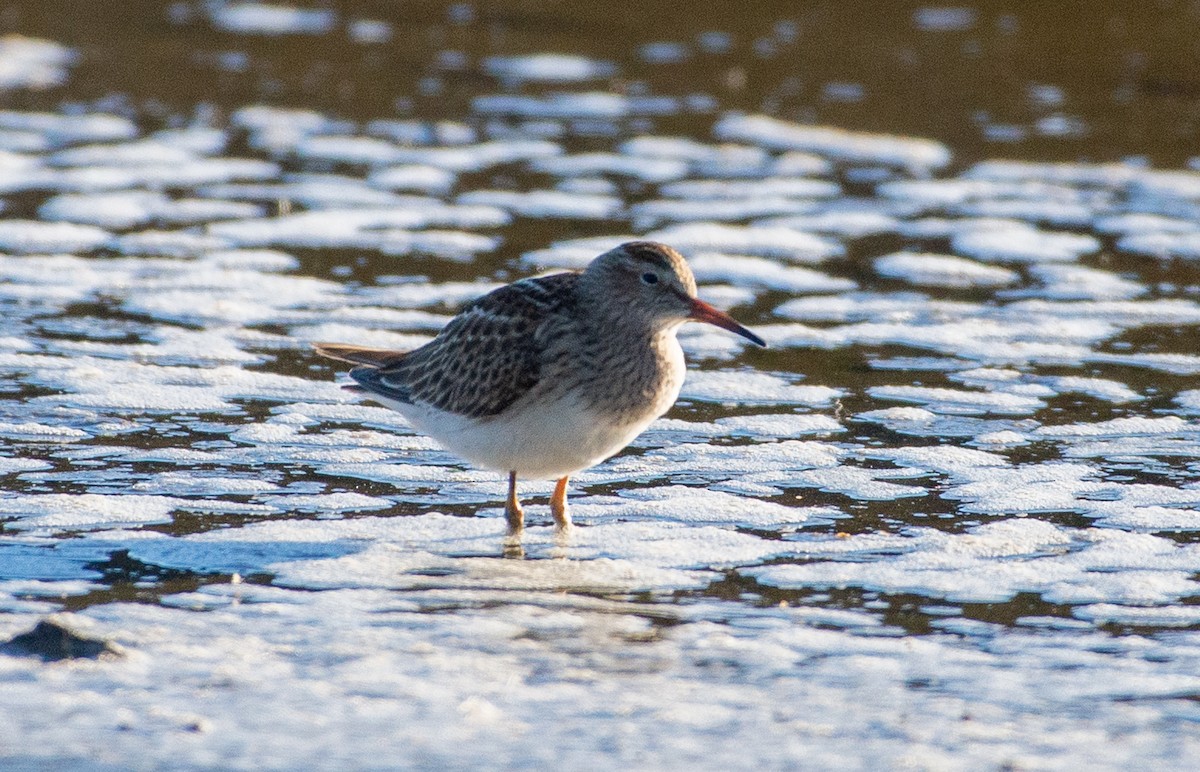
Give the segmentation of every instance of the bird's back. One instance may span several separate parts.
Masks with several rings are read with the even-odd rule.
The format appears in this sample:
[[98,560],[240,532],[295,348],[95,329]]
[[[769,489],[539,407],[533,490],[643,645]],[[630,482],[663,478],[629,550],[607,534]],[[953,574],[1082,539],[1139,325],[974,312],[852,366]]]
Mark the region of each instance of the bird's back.
[[395,403],[420,405],[473,419],[498,415],[537,385],[543,375],[542,346],[536,330],[550,318],[569,312],[575,301],[578,273],[562,273],[522,280],[499,288],[468,305],[429,343],[408,353],[326,344],[318,346],[319,353],[359,364],[349,374],[363,389]]

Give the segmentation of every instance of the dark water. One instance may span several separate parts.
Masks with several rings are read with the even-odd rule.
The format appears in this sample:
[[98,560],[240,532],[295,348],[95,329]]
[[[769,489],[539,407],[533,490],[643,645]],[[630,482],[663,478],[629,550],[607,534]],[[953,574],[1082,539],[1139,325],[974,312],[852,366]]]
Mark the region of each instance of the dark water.
[[[6,95],[6,105],[43,108],[69,102],[121,107],[149,127],[180,120],[204,110],[228,111],[255,101],[302,107],[361,121],[392,115],[459,120],[469,113],[472,98],[496,85],[477,71],[482,57],[564,51],[616,63],[621,73],[602,85],[628,93],[711,96],[722,109],[760,111],[805,122],[936,138],[953,146],[959,165],[989,157],[1107,161],[1141,156],[1160,166],[1179,166],[1196,153],[1196,11],[1186,3],[981,3],[948,9],[916,3],[755,3],[751,10],[720,2],[700,3],[687,11],[653,2],[615,9],[607,4],[543,3],[337,3],[318,6],[338,12],[328,34],[278,37],[222,33],[207,23],[202,4],[141,2],[100,3],[48,2],[5,4],[4,31],[49,38],[79,49],[85,55],[64,89]],[[374,45],[355,42],[345,31],[356,18],[388,22],[391,40]],[[669,115],[661,130],[707,135],[708,120]],[[679,61],[647,63],[645,45],[674,43]],[[1013,131],[988,133],[996,125]]]

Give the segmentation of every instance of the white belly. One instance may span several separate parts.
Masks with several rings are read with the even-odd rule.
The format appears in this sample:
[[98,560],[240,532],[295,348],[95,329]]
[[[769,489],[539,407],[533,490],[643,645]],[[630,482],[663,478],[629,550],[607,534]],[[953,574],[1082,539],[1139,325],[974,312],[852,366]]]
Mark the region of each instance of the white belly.
[[685,369],[683,353],[671,328],[662,338],[662,353],[666,375],[657,392],[644,406],[625,406],[615,414],[600,414],[578,393],[568,390],[556,392],[531,392],[500,414],[483,419],[469,418],[425,405],[401,403],[372,394],[373,399],[401,413],[419,430],[437,441],[447,449],[479,467],[504,472],[514,471],[522,478],[558,478],[595,465],[617,453],[674,404],[682,385]]
[[519,477],[530,479],[558,478],[595,465],[620,451],[675,401],[677,389],[659,410],[648,413],[636,421],[618,423],[597,416],[568,395],[552,402],[519,406],[487,419],[473,419],[423,406],[395,402],[371,396],[403,414],[417,429],[436,440],[448,450],[478,466],[502,472],[516,471]]

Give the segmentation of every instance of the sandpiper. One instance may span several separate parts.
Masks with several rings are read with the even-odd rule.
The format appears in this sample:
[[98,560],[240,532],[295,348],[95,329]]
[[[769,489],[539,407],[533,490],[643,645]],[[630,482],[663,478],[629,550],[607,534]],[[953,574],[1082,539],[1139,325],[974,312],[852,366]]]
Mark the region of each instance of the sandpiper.
[[400,412],[416,427],[453,452],[480,467],[508,473],[509,484],[505,510],[510,535],[522,532],[525,516],[517,497],[517,478],[557,479],[550,508],[558,529],[570,528],[566,491],[570,475],[601,462],[621,450],[676,401],[685,375],[684,355],[675,334],[686,321],[706,322],[736,333],[763,347],[764,341],[724,313],[697,298],[695,279],[683,256],[667,245],[646,241],[628,242],[595,258],[582,272],[565,272],[521,280],[492,291],[467,306],[428,344],[409,352],[327,343],[316,344],[318,354],[357,364],[349,376],[376,401]]

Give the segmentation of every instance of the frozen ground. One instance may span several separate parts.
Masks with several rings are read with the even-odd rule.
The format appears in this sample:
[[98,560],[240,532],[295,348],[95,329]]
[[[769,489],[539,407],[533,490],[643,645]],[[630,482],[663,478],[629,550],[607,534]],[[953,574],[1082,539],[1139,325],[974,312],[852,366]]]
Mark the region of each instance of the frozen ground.
[[[258,104],[156,130],[102,108],[0,113],[0,375],[0,642],[47,621],[112,646],[102,657],[46,662],[9,644],[0,654],[0,766],[23,769],[572,768],[1194,768],[1200,764],[1200,465],[1200,302],[1200,172],[1136,164],[955,163],[950,148],[932,140],[801,125],[765,115],[714,109],[701,137],[659,131],[656,120],[691,108],[688,99],[606,90],[619,64],[570,55],[488,56],[472,64],[490,84],[460,121],[371,120]],[[574,478],[575,533],[561,539],[548,527],[547,482],[524,483],[531,522],[522,559],[503,556],[502,479],[464,466],[388,412],[338,388],[340,369],[310,355],[311,342],[336,339],[406,349],[430,338],[462,303],[518,275],[577,266],[634,235],[666,240],[690,255],[704,296],[762,334],[772,348],[747,352],[739,339],[709,328],[684,331],[692,369],[679,406],[620,455]],[[242,1],[205,5],[213,26],[235,36],[323,35],[342,24],[355,40],[387,40],[386,23]],[[13,88],[65,79],[76,53],[59,45],[21,39]],[[928,8],[921,29],[969,29],[976,17]],[[644,58],[667,63],[684,53],[663,44]]]

